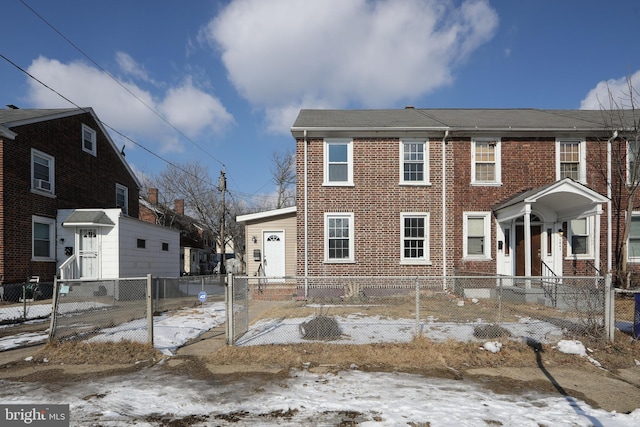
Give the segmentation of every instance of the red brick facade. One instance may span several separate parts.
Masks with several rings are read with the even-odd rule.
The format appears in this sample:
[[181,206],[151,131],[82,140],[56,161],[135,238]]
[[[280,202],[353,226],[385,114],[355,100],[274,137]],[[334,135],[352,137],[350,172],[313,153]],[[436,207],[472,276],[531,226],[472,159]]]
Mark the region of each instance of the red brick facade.
[[[568,130],[561,133],[550,131],[522,132],[523,137],[510,130],[493,134],[466,131],[446,137],[444,132],[424,131],[420,138],[428,138],[429,185],[401,185],[401,143],[403,131],[394,132],[369,124],[371,130],[361,126],[351,134],[347,126],[335,124],[335,130],[325,123],[322,131],[314,119],[333,116],[356,120],[360,113],[341,115],[331,112],[305,115],[292,129],[296,140],[297,164],[297,243],[298,249],[297,274],[314,276],[333,275],[345,276],[352,275],[434,275],[462,273],[498,273],[498,220],[494,210],[496,206],[526,191],[558,183],[558,137],[583,141],[585,178],[579,185],[584,187],[586,192],[597,192],[601,201],[607,194],[607,133],[604,127],[591,136],[585,131],[572,135]],[[599,245],[600,259],[570,256],[566,222],[546,222],[542,227],[549,246],[557,241],[561,250],[561,269],[563,275],[594,275],[596,267],[602,272],[606,272],[608,223],[606,203],[601,203],[600,236],[594,236],[594,245]],[[352,142],[353,186],[323,186],[325,163],[325,138],[319,135],[324,132],[328,138],[337,134]],[[401,217],[402,213],[425,212],[429,214],[428,262],[419,264],[403,263],[401,259],[402,239]],[[353,213],[353,262],[327,262],[325,252],[325,213]],[[488,136],[499,141],[501,170],[499,182],[492,184],[472,184],[472,142],[474,138]],[[464,212],[486,212],[490,219],[490,254],[484,259],[464,258]],[[626,208],[623,194],[619,208],[613,204],[612,229],[614,252],[620,229],[616,227]],[[446,211],[445,225],[446,235],[443,246],[443,178],[443,138],[445,139]],[[613,198],[624,188],[614,170],[612,178]],[[305,123],[312,123],[313,135],[301,137]],[[619,139],[612,145],[625,155],[625,143]],[[308,256],[305,260],[304,243],[308,244]],[[562,202],[553,208],[558,212],[562,211]],[[616,257],[614,253],[612,270],[616,270]],[[629,265],[632,271],[638,270],[637,265]],[[378,134],[374,138],[365,134]]]
[[[18,135],[14,139],[0,137],[0,273],[5,283],[20,282],[33,275],[39,275],[42,281],[52,281],[56,273],[56,261],[32,261],[32,219],[34,215],[55,220],[58,209],[71,208],[116,208],[116,184],[126,187],[128,191],[128,215],[138,217],[138,184],[123,160],[101,128],[92,113],[79,110],[69,110],[70,112],[49,120],[45,117],[32,119],[29,123],[10,127],[11,131]],[[46,195],[31,190],[31,152],[33,148],[54,158],[55,195]],[[82,149],[82,124],[96,131],[97,156],[93,156]]]

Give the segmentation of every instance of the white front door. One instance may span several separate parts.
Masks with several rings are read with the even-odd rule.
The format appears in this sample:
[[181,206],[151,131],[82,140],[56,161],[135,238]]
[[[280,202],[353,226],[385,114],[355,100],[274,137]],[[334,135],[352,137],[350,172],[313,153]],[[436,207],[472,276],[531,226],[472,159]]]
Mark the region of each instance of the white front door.
[[263,267],[266,277],[285,277],[285,252],[284,231],[265,231],[263,234],[263,254]]
[[98,243],[97,228],[80,228],[78,231],[79,238],[78,247],[78,258],[79,262],[80,278],[98,278]]

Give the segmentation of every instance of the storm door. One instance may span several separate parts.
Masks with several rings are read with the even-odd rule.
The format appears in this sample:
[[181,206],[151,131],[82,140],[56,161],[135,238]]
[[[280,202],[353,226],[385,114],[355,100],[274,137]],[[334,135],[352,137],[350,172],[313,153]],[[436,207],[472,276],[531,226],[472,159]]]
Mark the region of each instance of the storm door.
[[97,228],[80,228],[78,231],[79,242],[78,249],[78,258],[79,262],[80,278],[98,278],[98,245]]

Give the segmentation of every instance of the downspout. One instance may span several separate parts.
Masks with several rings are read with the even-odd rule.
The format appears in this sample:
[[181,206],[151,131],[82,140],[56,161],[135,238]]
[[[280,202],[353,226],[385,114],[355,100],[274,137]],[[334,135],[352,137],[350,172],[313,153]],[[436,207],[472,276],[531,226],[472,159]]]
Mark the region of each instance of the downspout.
[[307,132],[306,128],[303,132],[304,136],[303,138],[304,148],[304,265],[305,287],[305,299],[308,295],[308,248],[308,150]]
[[612,267],[612,204],[611,200],[612,196],[612,190],[611,188],[612,184],[611,180],[612,168],[612,141],[618,137],[618,132],[614,130],[612,137],[608,139],[607,146],[607,199],[608,197],[607,206],[607,274],[611,273]]
[[447,234],[446,219],[447,218],[446,195],[446,140],[449,135],[449,130],[446,130],[442,139],[441,156],[442,192],[441,200],[442,206],[442,264],[443,286],[446,290],[446,277],[448,273],[447,268],[447,242],[446,238]]

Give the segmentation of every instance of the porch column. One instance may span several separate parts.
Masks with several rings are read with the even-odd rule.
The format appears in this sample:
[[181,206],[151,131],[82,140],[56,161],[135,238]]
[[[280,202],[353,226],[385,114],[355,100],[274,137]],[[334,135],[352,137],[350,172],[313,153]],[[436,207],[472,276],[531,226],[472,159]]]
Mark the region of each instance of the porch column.
[[594,225],[594,259],[596,267],[599,271],[601,267],[600,261],[601,255],[601,245],[600,247],[601,240],[601,223],[602,205],[597,205],[595,218]]
[[531,230],[530,225],[531,207],[530,203],[525,205],[524,224],[524,235],[525,265],[525,276],[530,277],[531,275],[531,256],[532,258],[531,249]]

